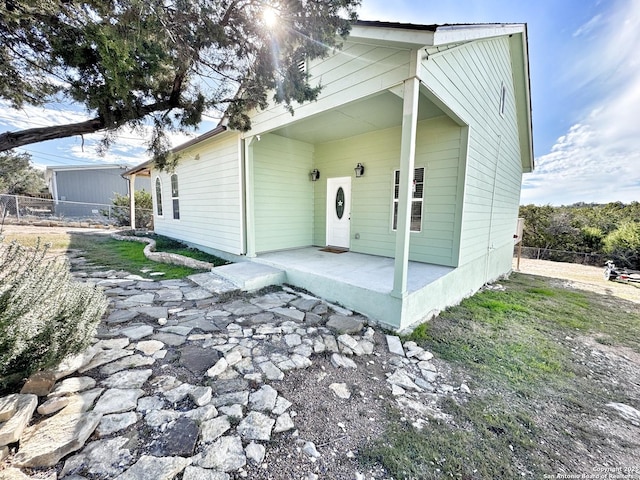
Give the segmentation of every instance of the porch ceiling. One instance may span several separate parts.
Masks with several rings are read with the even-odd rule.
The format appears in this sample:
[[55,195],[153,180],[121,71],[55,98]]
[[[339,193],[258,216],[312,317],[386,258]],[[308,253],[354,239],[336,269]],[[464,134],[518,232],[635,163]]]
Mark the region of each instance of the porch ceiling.
[[[278,135],[313,144],[329,142],[351,137],[373,131],[399,126],[402,121],[403,102],[401,96],[389,91],[385,91],[377,95],[343,105],[332,110],[324,112],[288,125],[272,132]],[[419,96],[418,121],[444,115],[443,111],[423,95]]]

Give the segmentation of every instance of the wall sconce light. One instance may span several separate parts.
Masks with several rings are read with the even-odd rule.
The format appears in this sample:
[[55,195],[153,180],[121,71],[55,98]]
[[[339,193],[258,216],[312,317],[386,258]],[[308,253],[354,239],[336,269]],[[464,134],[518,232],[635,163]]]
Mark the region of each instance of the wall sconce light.
[[317,169],[315,169],[310,172],[311,181],[315,182],[316,181],[320,178],[320,171]]
[[361,177],[364,175],[365,167],[361,164],[363,163],[358,163],[356,167],[354,169],[356,178],[357,177]]

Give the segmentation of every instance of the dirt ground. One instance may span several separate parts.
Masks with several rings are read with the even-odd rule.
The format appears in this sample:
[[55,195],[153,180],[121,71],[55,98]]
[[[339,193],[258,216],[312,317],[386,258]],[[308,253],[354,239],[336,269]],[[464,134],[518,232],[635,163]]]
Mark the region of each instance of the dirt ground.
[[571,288],[590,291],[601,294],[615,296],[636,303],[640,303],[640,285],[626,284],[621,282],[609,281],[604,280],[603,275],[604,267],[597,267],[578,264],[556,262],[522,258],[520,262],[520,270],[516,269],[516,261],[514,258],[513,269],[522,273],[566,280],[564,285]]

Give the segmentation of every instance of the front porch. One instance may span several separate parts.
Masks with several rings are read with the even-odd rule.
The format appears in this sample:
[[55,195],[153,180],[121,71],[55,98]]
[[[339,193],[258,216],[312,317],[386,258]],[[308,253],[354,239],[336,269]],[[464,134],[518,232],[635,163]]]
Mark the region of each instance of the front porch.
[[[395,329],[402,328],[419,321],[433,311],[432,302],[420,302],[423,308],[408,307],[413,297],[432,297],[436,304],[440,303],[439,294],[442,288],[443,279],[455,269],[450,267],[414,262],[408,263],[407,295],[401,298],[392,294],[394,279],[394,259],[352,252],[334,253],[322,251],[320,246],[302,248],[261,254],[249,261],[215,268],[212,272],[247,289],[258,288],[271,284],[286,283],[306,290],[319,297],[366,315],[375,321]],[[258,264],[265,268],[256,268]]]

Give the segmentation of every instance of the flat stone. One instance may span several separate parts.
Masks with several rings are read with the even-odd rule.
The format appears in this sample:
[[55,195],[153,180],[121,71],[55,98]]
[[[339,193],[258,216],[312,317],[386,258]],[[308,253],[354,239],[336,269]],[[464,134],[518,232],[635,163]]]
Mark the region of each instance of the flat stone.
[[131,310],[147,316],[155,319],[164,318],[168,318],[168,308],[166,307],[152,306],[154,307],[135,307]]
[[60,413],[25,430],[20,440],[20,448],[14,459],[14,465],[21,467],[48,467],[53,466],[59,462],[61,458],[83,447],[86,441],[96,428],[102,417],[101,413],[93,412],[64,415]]
[[227,311],[234,315],[239,316],[244,316],[256,314],[261,313],[262,309],[243,300],[237,300],[229,304],[224,305],[223,308]]
[[61,473],[61,477],[70,478],[69,476],[80,471],[85,471],[89,474],[98,476],[100,478],[112,478],[123,472],[133,461],[130,450],[121,448],[130,440],[125,437],[118,437],[111,439],[105,439],[87,443],[83,449],[77,454],[67,459]]
[[324,335],[323,338],[326,348],[329,352],[335,353],[339,353],[339,348],[336,339],[331,335]]
[[280,433],[286,431],[293,430],[295,427],[294,423],[289,413],[284,413],[279,415],[274,426],[273,433]]
[[245,406],[248,404],[249,392],[244,391],[242,392],[233,392],[220,395],[213,397],[211,403],[216,407],[228,405],[239,404]]
[[88,411],[93,405],[96,400],[103,392],[105,388],[95,388],[90,390],[84,391],[74,395],[68,396],[69,402],[60,413],[64,415],[68,414],[81,413]]
[[152,355],[158,351],[164,348],[164,343],[157,340],[144,340],[146,341],[141,341],[136,344],[135,349],[140,351],[147,355]]
[[278,396],[275,406],[272,412],[275,415],[280,415],[282,414],[292,406],[291,402],[285,398],[281,396]]
[[188,396],[194,387],[193,385],[187,383],[183,383],[174,388],[164,392],[165,398],[171,403],[177,403],[181,401]]
[[115,350],[104,350],[97,353],[92,359],[89,363],[77,370],[81,373],[83,373],[92,369],[106,364],[122,358],[133,354],[132,350],[113,349]]
[[160,410],[164,408],[164,400],[157,396],[148,396],[139,398],[136,409],[138,412],[147,413],[154,410]]
[[141,388],[152,374],[152,369],[146,369],[144,370],[128,370],[120,371],[101,381],[101,384],[109,388]]
[[119,338],[103,339],[97,342],[94,346],[101,349],[124,349],[130,344],[130,340],[124,337],[123,338]]
[[130,356],[124,357],[101,367],[100,372],[103,375],[111,375],[122,370],[129,369],[134,369],[140,367],[152,365],[155,361],[155,358],[136,354]]
[[37,412],[42,415],[49,415],[56,412],[60,410],[68,405],[70,401],[70,397],[52,397],[42,404],[37,408]]
[[245,449],[246,458],[254,465],[260,465],[264,459],[266,451],[266,449],[263,445],[255,443],[256,442],[251,442]]
[[75,393],[93,388],[96,386],[96,382],[93,378],[84,376],[86,377],[78,377],[68,378],[63,381],[55,387],[49,396],[63,396],[68,394]]
[[250,303],[259,307],[264,310],[268,310],[286,305],[289,301],[295,298],[294,296],[283,292],[275,292],[251,299]]
[[154,330],[152,326],[148,325],[140,325],[138,326],[134,326],[121,329],[119,333],[126,336],[132,340],[136,341],[153,334]]
[[137,315],[138,317],[138,312],[131,310],[123,309],[113,311],[107,318],[106,322],[110,324],[114,324],[127,322],[133,320]]
[[271,309],[270,311],[285,318],[293,320],[297,322],[302,322],[305,317],[305,313],[299,310],[292,308],[288,308],[278,307],[280,308]]
[[269,380],[280,380],[284,379],[284,373],[270,361],[259,364],[258,366]]
[[176,420],[172,425],[165,429],[160,439],[152,444],[150,448],[153,454],[161,457],[166,456],[191,457],[194,452],[197,439],[198,439],[199,429],[197,422],[189,418],[181,417]]
[[229,420],[225,414],[216,418],[202,422],[200,430],[200,437],[202,442],[210,443],[216,440],[231,428]]
[[32,477],[25,475],[20,469],[12,467],[8,467],[10,468],[2,469],[0,479],[3,480],[31,480]]
[[290,304],[300,310],[307,312],[311,311],[315,307],[320,303],[320,300],[315,298],[300,298],[293,301]]
[[54,372],[48,371],[42,371],[34,374],[29,377],[19,393],[24,394],[33,394],[39,396],[46,396],[54,386],[57,378]]
[[239,404],[235,404],[231,405],[227,405],[220,408],[220,412],[230,418],[234,419],[239,420],[243,418],[243,406]]
[[190,345],[180,349],[180,355],[178,363],[193,373],[200,376],[219,360],[220,356],[217,352],[210,349],[205,349],[196,345]]
[[140,389],[109,389],[101,396],[93,410],[94,412],[103,414],[118,413],[124,412],[136,409],[138,397],[139,398],[144,395],[144,391]]
[[260,389],[250,394],[249,399],[249,406],[252,410],[265,411],[271,412],[275,407],[278,392],[269,385],[263,385]]
[[188,326],[182,325],[177,325],[173,326],[169,326],[161,328],[160,331],[166,333],[172,333],[183,336],[187,336],[192,330],[193,328]]
[[170,346],[179,346],[185,343],[186,339],[184,336],[175,334],[173,333],[161,332],[156,334],[152,337],[154,340],[158,340]]
[[209,468],[225,472],[235,471],[246,465],[246,457],[242,446],[242,442],[240,438],[236,436],[228,436],[220,438],[204,451],[204,456],[199,462],[202,467]]
[[321,456],[313,442],[307,441],[304,445],[302,449],[303,452],[310,457],[314,458],[318,458]]
[[190,418],[198,422],[203,422],[210,419],[215,418],[218,414],[217,409],[212,404],[207,404],[207,405],[193,409],[188,411],[183,414],[186,418]]
[[302,341],[301,336],[297,334],[293,333],[295,334],[289,334],[284,336],[284,340],[288,347],[294,347],[300,345],[301,345]]
[[357,334],[363,329],[364,325],[361,319],[355,317],[342,315],[332,315],[326,325],[327,327],[332,329],[342,334]]
[[96,430],[99,437],[107,436],[125,429],[134,424],[138,421],[139,417],[135,412],[127,412],[119,414],[104,415],[101,420]]
[[364,351],[359,344],[358,341],[348,334],[343,334],[337,337],[338,343],[346,346],[354,352],[358,356],[364,355]]
[[203,406],[207,404],[211,401],[212,397],[212,388],[209,386],[196,386],[189,392],[189,396],[194,403],[198,406]]
[[145,423],[150,427],[155,428],[161,428],[166,425],[174,421],[180,417],[180,413],[173,410],[153,410],[147,414],[144,419]]
[[407,390],[422,391],[422,389],[416,385],[406,372],[402,369],[398,369],[387,378],[387,382],[397,385]]
[[213,293],[212,293],[207,290],[203,288],[195,288],[184,292],[184,300],[201,300],[213,297]]
[[389,352],[396,355],[405,356],[405,354],[400,338],[396,336],[386,335],[386,339]]
[[269,441],[271,438],[271,431],[276,421],[261,412],[252,411],[240,422],[236,429],[243,439]]
[[184,471],[182,479],[185,480],[230,480],[230,477],[227,473],[199,467],[195,466],[187,466]]
[[373,354],[374,350],[374,343],[368,340],[364,339],[358,341],[358,350],[363,352],[364,355],[369,355]]
[[181,302],[183,299],[183,295],[180,289],[162,289],[157,291],[156,292],[157,298],[156,298],[158,302]]
[[346,368],[357,369],[357,365],[351,359],[341,355],[334,353],[331,357],[331,362],[334,367],[339,368]]
[[8,445],[19,440],[30,420],[38,404],[38,396],[31,394],[12,394],[0,399],[0,418],[6,419],[4,423],[0,423],[0,446]]
[[318,325],[322,323],[323,322],[323,318],[319,315],[310,312],[306,312],[305,314],[304,323],[308,325]]
[[207,319],[203,316],[199,316],[198,318],[194,318],[187,321],[181,323],[181,325],[187,326],[197,330],[200,330],[206,332],[215,332],[220,330],[218,326],[213,322],[211,320]]
[[348,399],[351,397],[351,393],[348,388],[346,384],[347,383],[333,383],[329,385],[329,389],[338,397],[342,399]]
[[218,360],[212,367],[207,370],[206,375],[210,377],[214,378],[218,376],[226,370],[228,366],[227,360],[223,357]]
[[312,313],[319,315],[324,315],[328,313],[328,307],[325,303],[321,303],[319,304],[313,308]]
[[135,306],[151,304],[153,303],[155,296],[153,293],[143,293],[145,294],[134,295],[127,298],[121,302],[127,306]]
[[156,457],[143,455],[135,464],[114,480],[170,480],[183,471],[190,462],[190,460],[182,457]]
[[246,324],[253,325],[260,325],[272,322],[274,318],[274,314],[270,312],[263,312],[251,316],[246,320]]

